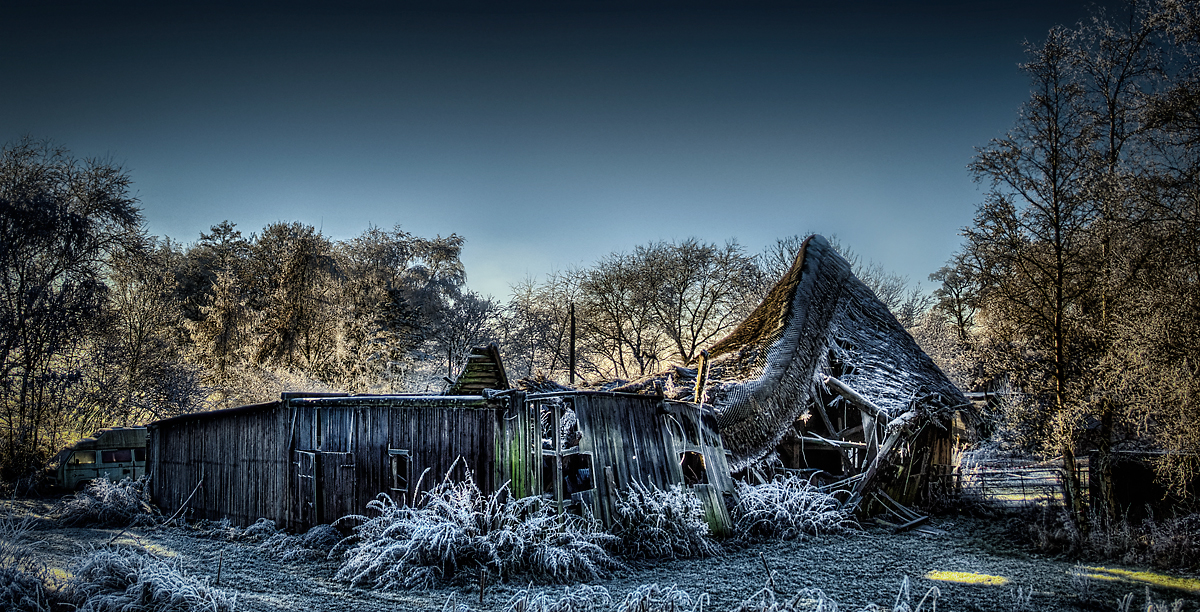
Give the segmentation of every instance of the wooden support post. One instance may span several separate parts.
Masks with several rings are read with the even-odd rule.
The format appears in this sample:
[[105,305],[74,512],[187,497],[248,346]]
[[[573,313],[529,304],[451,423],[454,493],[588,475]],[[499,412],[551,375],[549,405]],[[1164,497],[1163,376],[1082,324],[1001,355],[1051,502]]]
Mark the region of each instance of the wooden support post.
[[[815,409],[831,435],[836,435],[837,431],[824,408],[821,400],[819,394],[814,394],[813,403]],[[848,454],[843,448],[836,448],[842,463],[843,471],[848,475],[854,471],[855,467]]]
[[570,316],[569,358],[569,383],[572,387],[575,382],[576,358],[576,323],[574,303],[572,301],[569,306]]
[[700,354],[697,369],[697,377],[694,392],[694,403],[701,404],[704,397],[704,393],[707,380],[708,358],[708,354],[707,350],[702,350]]
[[888,426],[888,434],[862,478],[857,484],[843,508],[848,512],[856,510],[863,497],[864,493],[874,484],[875,477],[879,469],[907,429],[911,421],[916,419],[918,413],[914,410],[908,412],[893,420]]

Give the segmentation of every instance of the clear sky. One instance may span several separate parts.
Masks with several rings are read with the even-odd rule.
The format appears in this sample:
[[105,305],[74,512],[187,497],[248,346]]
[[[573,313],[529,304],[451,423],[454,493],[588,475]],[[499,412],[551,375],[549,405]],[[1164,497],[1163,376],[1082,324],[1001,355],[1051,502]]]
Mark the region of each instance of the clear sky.
[[373,224],[429,236],[457,233],[467,239],[463,257],[471,289],[505,299],[511,283],[652,241],[696,237],[716,243],[735,238],[754,253],[781,236],[811,232],[836,235],[853,250],[931,288],[926,278],[952,255],[983,194],[965,169],[977,148],[1011,127],[1030,89],[1017,64],[1024,59],[1023,41],[1040,41],[1051,26],[1085,19],[1092,3],[1075,1],[809,2],[382,2],[350,6],[209,4],[6,0],[0,23],[0,142],[26,135],[52,139],[81,157],[110,157],[131,172],[150,232],[187,243],[226,218],[248,235],[273,221],[303,221],[336,239],[350,238]]

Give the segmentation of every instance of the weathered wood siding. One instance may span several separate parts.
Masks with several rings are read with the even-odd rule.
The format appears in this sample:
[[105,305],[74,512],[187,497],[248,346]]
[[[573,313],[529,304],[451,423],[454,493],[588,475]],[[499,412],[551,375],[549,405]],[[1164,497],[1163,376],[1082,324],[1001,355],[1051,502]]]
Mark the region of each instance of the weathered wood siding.
[[[228,519],[243,526],[265,516],[281,527],[298,531],[348,515],[364,513],[367,502],[384,492],[400,503],[409,503],[448,476],[460,480],[469,470],[482,491],[489,494],[507,484],[514,496],[542,495],[559,474],[543,475],[543,463],[564,450],[544,449],[540,410],[549,403],[572,407],[578,419],[580,438],[570,455],[587,454],[591,459],[592,488],[578,493],[574,500],[589,505],[597,517],[611,525],[616,492],[634,482],[665,489],[673,484],[710,484],[710,501],[733,489],[725,454],[711,413],[691,405],[664,401],[661,397],[594,392],[526,396],[519,390],[490,396],[376,396],[288,397],[280,402],[167,419],[151,425],[149,450],[153,500],[168,514],[187,506],[189,519]],[[679,462],[686,452],[703,454],[705,483],[687,483]],[[393,468],[397,460],[405,465],[409,475],[402,488],[395,487]],[[563,490],[561,483],[551,487],[550,494],[563,502]],[[194,498],[187,499],[199,482]]]
[[[304,398],[171,419],[151,425],[152,497],[167,513],[179,509],[201,478],[205,481],[189,503],[190,518],[228,519],[244,526],[262,517],[273,519],[281,527],[297,530],[365,511],[366,503],[383,491],[409,502],[419,490],[431,490],[454,466],[457,479],[470,470],[483,491],[490,491],[512,479],[516,494],[526,494],[535,478],[530,421],[518,394],[488,400],[481,397],[338,397]],[[406,451],[411,461],[409,484],[403,496],[392,490],[392,467],[389,451]]]
[[[578,452],[591,455],[594,493],[579,496],[590,504],[593,514],[607,525],[613,524],[617,492],[630,487],[633,482],[662,489],[686,483],[679,462],[684,451],[703,453],[708,483],[713,484],[719,494],[733,489],[725,454],[711,413],[705,412],[707,420],[695,406],[665,400],[654,396],[596,392],[577,392],[530,397],[534,404],[559,396],[574,409],[579,422],[580,439]],[[695,435],[689,435],[681,425],[694,427]]]
[[220,519],[226,517],[238,524],[248,524],[260,517],[274,518],[282,525],[290,524],[293,518],[289,511],[292,470],[288,452],[290,420],[280,401],[266,404],[175,418],[153,424],[150,428],[148,447],[148,470],[154,502],[169,515],[187,504],[190,519]]

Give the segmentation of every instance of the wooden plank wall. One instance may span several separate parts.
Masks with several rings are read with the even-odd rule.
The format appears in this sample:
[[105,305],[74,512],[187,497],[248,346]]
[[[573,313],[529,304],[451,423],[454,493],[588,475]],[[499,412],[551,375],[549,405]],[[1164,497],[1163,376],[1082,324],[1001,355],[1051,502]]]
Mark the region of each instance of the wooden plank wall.
[[282,528],[288,524],[292,471],[289,453],[275,451],[287,448],[290,423],[287,413],[276,403],[226,411],[217,418],[180,417],[151,426],[148,450],[152,500],[165,512],[171,515],[187,502],[187,518],[216,520],[227,517],[236,524],[248,524],[260,517],[276,518]]
[[633,482],[665,488],[671,484],[682,483],[682,473],[664,436],[664,421],[659,412],[663,400],[652,396],[632,396],[598,393],[578,393],[572,397],[581,432],[580,451],[591,453],[596,491],[593,503],[593,513],[607,525],[612,525],[617,491],[629,488]]
[[510,402],[501,410],[495,411],[495,424],[493,428],[493,445],[496,461],[492,484],[498,488],[507,482],[513,495],[517,497],[525,497],[540,494],[541,482],[541,442],[538,404],[526,401],[525,394],[515,391]]
[[[370,500],[391,488],[390,448],[408,450],[412,461],[408,498],[410,504],[419,480],[420,491],[432,490],[456,465],[452,478],[460,478],[470,469],[482,491],[489,494],[507,482],[516,497],[541,494],[542,448],[538,397],[514,392],[494,398],[438,397],[297,398],[265,405],[167,420],[151,426],[150,451],[153,500],[168,514],[178,509],[202,477],[204,482],[190,503],[192,519],[228,519],[239,525],[249,525],[262,516],[276,521],[279,527],[297,531],[350,514],[361,514]],[[575,408],[581,430],[580,452],[591,453],[596,495],[591,496],[595,516],[611,525],[615,493],[635,482],[664,488],[684,481],[677,457],[684,447],[668,429],[665,412],[672,412],[702,432],[701,441],[710,483],[721,493],[732,489],[724,454],[710,416],[706,421],[698,410],[666,405],[661,398],[594,392],[581,392],[562,396]]]
[[152,425],[149,445],[152,498],[167,514],[179,509],[203,477],[203,483],[188,504],[190,520],[228,518],[237,525],[249,525],[262,516],[274,520],[278,527],[297,531],[350,514],[362,514],[368,502],[391,487],[389,448],[410,450],[412,461],[411,488],[424,470],[429,469],[419,486],[426,491],[436,486],[461,456],[454,475],[461,478],[469,468],[483,492],[490,492],[507,480],[513,480],[522,495],[537,481],[532,443],[539,442],[523,398],[515,394],[488,402],[448,398],[440,406],[436,397],[419,400],[371,398],[356,404],[352,398],[306,398],[166,420]]

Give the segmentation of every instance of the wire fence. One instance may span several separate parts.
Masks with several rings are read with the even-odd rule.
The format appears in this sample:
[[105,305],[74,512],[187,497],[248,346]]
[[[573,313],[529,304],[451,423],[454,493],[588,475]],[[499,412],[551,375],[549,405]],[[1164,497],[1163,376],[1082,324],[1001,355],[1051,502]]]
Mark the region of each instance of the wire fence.
[[[1065,472],[1060,458],[1044,461],[1021,458],[986,456],[979,456],[966,453],[952,474],[953,485],[946,487],[956,497],[963,502],[976,503],[1006,510],[1020,510],[1064,503],[1064,482]],[[1077,459],[1076,472],[1080,490],[1086,494],[1089,488],[1089,473],[1088,458],[1082,457]]]

